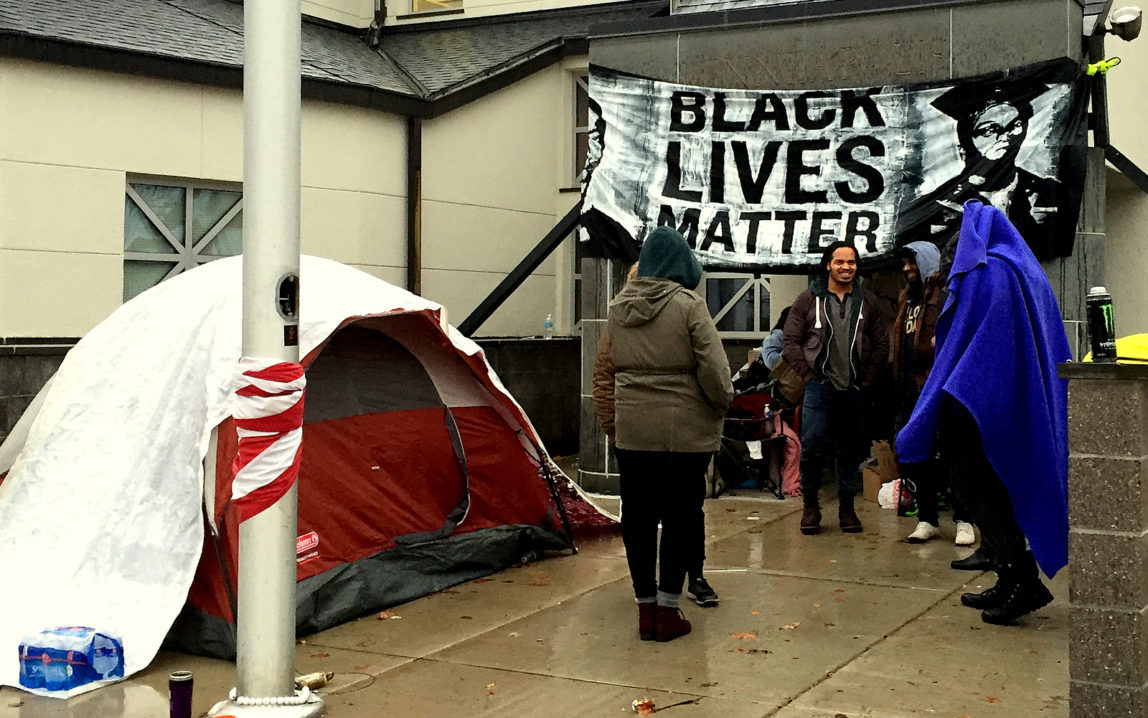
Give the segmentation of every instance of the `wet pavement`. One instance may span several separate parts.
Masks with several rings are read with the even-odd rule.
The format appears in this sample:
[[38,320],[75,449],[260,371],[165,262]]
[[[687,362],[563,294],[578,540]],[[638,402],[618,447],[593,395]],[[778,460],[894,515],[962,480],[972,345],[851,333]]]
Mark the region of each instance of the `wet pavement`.
[[[703,609],[682,601],[694,633],[667,643],[641,642],[620,536],[613,534],[583,541],[578,554],[551,557],[438,593],[303,639],[296,647],[297,673],[335,672],[323,691],[329,716],[610,716],[633,715],[631,701],[649,697],[667,718],[706,716],[805,718],[945,716],[951,718],[1068,716],[1068,578],[1064,572],[1049,584],[1058,600],[1013,628],[983,625],[977,612],[959,605],[960,592],[990,585],[994,575],[952,571],[948,562],[970,552],[952,544],[953,522],[942,518],[942,538],[916,546],[903,541],[916,522],[859,500],[864,533],[848,535],[837,529],[835,503],[826,501],[823,534],[806,538],[797,531],[801,500],[779,500],[753,491],[707,500],[707,576],[722,598],[719,607]],[[163,651],[146,671],[127,681],[66,701],[40,698],[9,688],[0,689],[0,718],[45,718],[59,716],[167,716],[167,674],[180,668],[195,673],[194,717],[205,712],[234,686],[235,670],[231,663]]]

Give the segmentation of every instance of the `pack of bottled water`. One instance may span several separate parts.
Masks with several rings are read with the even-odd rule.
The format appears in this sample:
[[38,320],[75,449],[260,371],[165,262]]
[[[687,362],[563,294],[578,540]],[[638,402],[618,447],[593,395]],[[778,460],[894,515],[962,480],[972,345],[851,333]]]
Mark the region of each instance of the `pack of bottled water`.
[[19,646],[19,682],[22,687],[36,693],[64,697],[93,688],[92,684],[122,679],[124,675],[124,661],[122,641],[88,627],[63,627],[43,631],[38,634],[24,637]]

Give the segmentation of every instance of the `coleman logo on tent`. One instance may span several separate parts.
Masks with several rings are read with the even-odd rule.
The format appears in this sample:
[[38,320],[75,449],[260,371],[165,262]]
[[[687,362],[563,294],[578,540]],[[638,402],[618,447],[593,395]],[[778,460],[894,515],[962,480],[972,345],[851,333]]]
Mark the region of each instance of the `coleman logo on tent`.
[[319,537],[317,532],[313,531],[297,537],[297,563],[301,563],[305,561],[318,556]]

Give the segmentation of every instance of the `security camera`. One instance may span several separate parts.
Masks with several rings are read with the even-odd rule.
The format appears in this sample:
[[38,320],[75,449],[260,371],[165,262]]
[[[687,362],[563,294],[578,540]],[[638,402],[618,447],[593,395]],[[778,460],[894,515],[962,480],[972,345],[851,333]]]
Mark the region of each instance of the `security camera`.
[[1139,7],[1129,6],[1116,9],[1109,14],[1110,31],[1118,37],[1126,41],[1130,41],[1136,38],[1140,33],[1142,26],[1143,14]]

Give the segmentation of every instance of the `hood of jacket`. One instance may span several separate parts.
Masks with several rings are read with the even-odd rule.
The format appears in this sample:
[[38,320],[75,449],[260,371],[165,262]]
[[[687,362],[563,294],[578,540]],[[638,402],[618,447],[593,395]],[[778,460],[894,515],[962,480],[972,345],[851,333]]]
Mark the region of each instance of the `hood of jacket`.
[[940,266],[940,249],[930,241],[915,241],[904,246],[914,254],[921,281],[925,281],[938,271]]
[[629,282],[609,305],[610,310],[620,325],[627,327],[641,326],[653,320],[678,292],[685,291],[681,284],[669,279],[646,277],[640,276]]
[[642,246],[639,261],[638,277],[658,278],[671,280],[690,290],[696,288],[701,281],[702,267],[683,236],[671,227],[661,226],[656,229],[647,237]]

